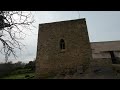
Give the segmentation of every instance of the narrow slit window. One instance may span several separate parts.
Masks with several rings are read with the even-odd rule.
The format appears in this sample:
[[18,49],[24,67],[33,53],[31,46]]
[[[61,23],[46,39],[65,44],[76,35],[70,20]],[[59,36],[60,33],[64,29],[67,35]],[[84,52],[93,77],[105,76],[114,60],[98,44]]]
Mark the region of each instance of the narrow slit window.
[[62,49],[60,50],[65,49],[65,43],[63,39],[61,39],[60,42],[60,49]]

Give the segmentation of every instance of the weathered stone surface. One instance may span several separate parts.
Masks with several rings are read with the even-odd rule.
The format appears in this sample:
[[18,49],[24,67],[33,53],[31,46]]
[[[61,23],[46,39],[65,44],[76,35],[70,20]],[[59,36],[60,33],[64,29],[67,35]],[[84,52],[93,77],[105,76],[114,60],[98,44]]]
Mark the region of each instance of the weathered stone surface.
[[[81,72],[85,71],[88,67],[91,59],[92,59],[92,56],[90,44],[88,34],[87,28],[86,21],[85,19],[76,19],[78,20],[73,20],[57,22],[52,23],[40,24],[39,26],[38,43],[37,49],[36,66],[36,77],[39,78],[46,78],[44,77],[55,75],[63,71],[68,73],[71,74],[75,71],[68,70],[70,69],[75,70],[77,69],[77,66],[82,66]],[[60,41],[62,38],[65,42],[65,49],[63,50],[60,49]]]

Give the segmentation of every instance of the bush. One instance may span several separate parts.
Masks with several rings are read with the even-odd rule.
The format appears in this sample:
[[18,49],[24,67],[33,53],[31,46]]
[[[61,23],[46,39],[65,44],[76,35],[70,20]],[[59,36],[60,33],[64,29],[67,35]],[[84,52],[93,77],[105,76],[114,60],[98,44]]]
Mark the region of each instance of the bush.
[[27,74],[26,76],[25,74],[25,79],[33,79],[34,77],[34,75],[31,75],[31,76]]
[[29,78],[30,76],[29,75],[25,75],[25,78]]
[[10,73],[14,70],[14,68],[13,64],[0,64],[0,77],[2,77],[9,74]]

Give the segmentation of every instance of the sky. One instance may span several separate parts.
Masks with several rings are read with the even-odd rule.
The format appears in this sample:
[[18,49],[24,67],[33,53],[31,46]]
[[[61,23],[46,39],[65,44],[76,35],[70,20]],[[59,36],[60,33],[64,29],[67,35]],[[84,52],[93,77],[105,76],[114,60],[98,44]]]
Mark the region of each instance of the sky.
[[[21,62],[26,62],[26,63],[35,59],[36,57],[37,48],[38,30],[38,25],[42,23],[58,22],[59,21],[71,20],[83,18],[86,18],[87,25],[88,29],[88,31],[90,42],[108,41],[119,40],[120,40],[120,11],[32,11],[32,13],[34,17],[35,21],[34,25],[36,28],[29,32],[27,32],[28,34],[24,40],[22,42],[25,46],[22,51],[17,51],[18,57],[19,58],[15,59],[12,57],[10,57],[10,60],[14,62],[23,61]],[[2,62],[4,62],[4,56],[0,54],[1,59],[0,60]]]

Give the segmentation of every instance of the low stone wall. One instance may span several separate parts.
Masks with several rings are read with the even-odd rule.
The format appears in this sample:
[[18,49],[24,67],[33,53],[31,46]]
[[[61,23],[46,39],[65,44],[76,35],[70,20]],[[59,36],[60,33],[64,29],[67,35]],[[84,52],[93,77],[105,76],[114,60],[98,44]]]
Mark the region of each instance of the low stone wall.
[[112,60],[110,59],[98,59],[100,58],[91,60],[90,66],[91,72],[96,72],[103,71],[107,71],[112,70]]
[[113,70],[117,72],[118,73],[120,73],[120,64],[112,64],[112,66]]
[[99,59],[95,59],[91,60],[91,65],[94,66],[111,66],[112,64],[112,60],[110,59],[103,59],[97,58]]

